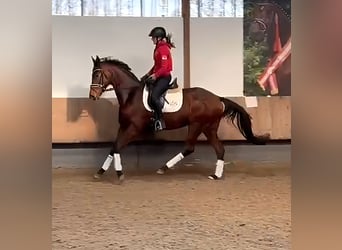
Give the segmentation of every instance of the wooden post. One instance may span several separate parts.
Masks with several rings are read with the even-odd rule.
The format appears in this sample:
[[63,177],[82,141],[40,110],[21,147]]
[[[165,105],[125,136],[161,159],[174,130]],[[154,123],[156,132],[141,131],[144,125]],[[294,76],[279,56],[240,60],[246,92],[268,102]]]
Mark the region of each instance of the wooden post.
[[145,8],[144,1],[142,0],[140,0],[140,14],[142,18],[144,15]]
[[190,86],[190,1],[182,1],[182,8],[183,28],[183,39],[184,46],[183,48],[184,52],[184,88],[189,88]]
[[84,0],[81,0],[81,16],[84,16]]

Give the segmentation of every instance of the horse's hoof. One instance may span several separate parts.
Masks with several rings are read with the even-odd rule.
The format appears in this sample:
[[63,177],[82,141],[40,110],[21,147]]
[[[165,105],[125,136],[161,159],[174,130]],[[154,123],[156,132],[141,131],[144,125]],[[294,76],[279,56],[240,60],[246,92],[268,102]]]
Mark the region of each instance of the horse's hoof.
[[118,177],[119,181],[119,184],[123,183],[123,182],[125,178],[124,179],[124,174],[123,174]]
[[103,176],[97,173],[95,174],[94,174],[93,178],[96,180],[102,179],[100,178]]
[[160,169],[157,170],[156,173],[161,175],[165,174],[165,170],[164,170],[160,168]]
[[210,175],[209,174],[208,179],[215,180],[221,179],[219,177],[214,174],[212,175]]
[[166,174],[164,173],[169,169],[166,165],[162,167],[157,170],[157,174],[164,175],[162,174]]
[[101,179],[102,176],[105,172],[106,171],[102,168],[101,168],[95,173],[97,174],[94,174],[93,178],[99,180],[97,179]]

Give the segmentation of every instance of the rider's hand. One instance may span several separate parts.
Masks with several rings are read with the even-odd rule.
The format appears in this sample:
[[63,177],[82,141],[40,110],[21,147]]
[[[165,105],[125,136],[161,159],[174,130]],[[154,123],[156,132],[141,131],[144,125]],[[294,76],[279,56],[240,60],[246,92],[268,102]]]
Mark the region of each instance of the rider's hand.
[[146,74],[139,79],[141,80],[139,81],[144,82],[150,77],[148,76],[150,75]]
[[155,74],[153,74],[149,76],[147,80],[152,82],[156,80],[156,78]]

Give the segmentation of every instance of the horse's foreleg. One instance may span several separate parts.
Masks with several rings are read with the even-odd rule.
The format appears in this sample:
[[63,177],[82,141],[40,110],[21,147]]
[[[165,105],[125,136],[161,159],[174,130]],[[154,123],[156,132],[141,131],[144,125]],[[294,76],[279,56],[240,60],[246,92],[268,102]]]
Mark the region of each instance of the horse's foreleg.
[[131,125],[124,129],[120,127],[115,145],[114,150],[114,167],[116,171],[118,177],[121,182],[124,179],[123,170],[121,162],[121,158],[120,151],[132,141],[136,138],[139,133],[139,132],[136,127],[132,123]]
[[118,176],[119,180],[123,180],[124,178],[121,160],[120,150],[133,140],[134,140],[138,133],[138,132],[133,125],[132,125],[125,129],[124,129],[120,127],[118,131],[117,138],[110,152],[102,166],[95,175],[94,178],[99,178],[109,167],[113,160],[114,160],[114,167]]
[[115,150],[114,157],[114,168],[117,174],[117,177],[120,179],[118,180],[123,180],[124,178],[122,166],[121,161],[121,156],[117,146],[115,146],[114,149]]
[[108,170],[112,162],[114,157],[115,147],[115,142],[109,153],[101,168],[100,168],[94,176],[95,179],[99,179],[105,172],[106,171]]
[[217,127],[216,124],[211,127],[203,131],[208,140],[215,150],[217,157],[216,167],[215,170],[215,174],[207,176],[209,177],[207,178],[214,180],[219,179],[222,177],[224,168],[224,158],[225,150],[223,145],[218,138],[217,134],[217,130],[218,126]]
[[99,179],[109,168],[114,158],[114,167],[118,176],[119,180],[123,179],[122,166],[121,162],[121,158],[120,154],[117,149],[117,144],[115,141],[114,145],[111,150],[107,157],[102,166],[97,172],[94,176],[95,179]]
[[188,134],[188,138],[187,136],[185,151],[181,152],[168,161],[165,165],[157,170],[158,175],[159,174],[164,174],[164,173],[175,165],[185,157],[189,155],[194,152],[195,145],[197,141],[197,139],[201,132],[202,132],[201,127],[199,124],[191,124],[190,126],[189,124]]

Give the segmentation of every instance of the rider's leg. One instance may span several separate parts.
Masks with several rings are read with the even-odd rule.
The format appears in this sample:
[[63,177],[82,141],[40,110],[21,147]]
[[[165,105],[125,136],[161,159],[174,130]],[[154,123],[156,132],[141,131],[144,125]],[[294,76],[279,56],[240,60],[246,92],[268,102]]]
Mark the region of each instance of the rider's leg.
[[157,79],[158,80],[154,83],[154,87],[151,95],[151,99],[154,105],[153,105],[155,109],[155,115],[157,126],[157,130],[160,130],[164,128],[165,126],[162,115],[162,105],[160,101],[160,98],[163,93],[168,89],[170,80],[171,80],[171,76],[167,76],[169,77],[164,77]]

